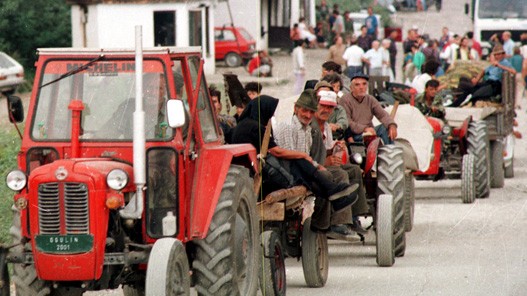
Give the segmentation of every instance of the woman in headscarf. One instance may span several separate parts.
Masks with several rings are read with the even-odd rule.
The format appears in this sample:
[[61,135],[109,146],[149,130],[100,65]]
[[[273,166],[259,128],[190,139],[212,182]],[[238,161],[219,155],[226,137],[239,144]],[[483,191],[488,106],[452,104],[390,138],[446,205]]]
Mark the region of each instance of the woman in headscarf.
[[[285,149],[278,146],[271,137],[269,141],[268,149],[268,153],[281,160],[294,178],[294,185],[304,185],[314,192],[319,197],[325,199],[330,200],[334,211],[338,211],[354,203],[357,199],[357,184],[351,185],[343,183],[335,183],[326,176],[320,173],[316,167],[312,165],[313,159],[306,153]],[[234,130],[232,136],[232,144],[249,143],[253,145],[259,154],[265,131],[265,126],[274,114],[278,104],[278,99],[266,95],[262,95],[251,101],[250,101],[241,115],[238,124]]]

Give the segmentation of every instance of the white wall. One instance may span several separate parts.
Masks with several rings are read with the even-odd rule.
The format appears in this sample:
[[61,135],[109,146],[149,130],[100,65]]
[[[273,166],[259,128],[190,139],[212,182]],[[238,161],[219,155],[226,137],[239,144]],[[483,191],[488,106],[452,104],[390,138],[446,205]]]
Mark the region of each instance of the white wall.
[[[86,28],[87,34],[87,42],[86,47],[101,48],[131,48],[135,46],[135,25],[141,25],[143,34],[143,47],[154,47],[154,28],[153,11],[176,11],[176,46],[181,47],[189,46],[189,22],[188,11],[192,9],[198,9],[199,3],[162,3],[160,4],[106,4],[90,5],[88,8]],[[77,5],[73,5],[71,10],[72,14],[72,47],[83,47],[82,18],[83,20],[82,11]],[[205,62],[205,74],[213,74],[215,71],[214,46],[211,46],[211,52],[203,55]],[[209,42],[214,42],[213,34],[214,14],[214,8],[210,6],[210,18],[208,23],[209,27],[210,37]]]

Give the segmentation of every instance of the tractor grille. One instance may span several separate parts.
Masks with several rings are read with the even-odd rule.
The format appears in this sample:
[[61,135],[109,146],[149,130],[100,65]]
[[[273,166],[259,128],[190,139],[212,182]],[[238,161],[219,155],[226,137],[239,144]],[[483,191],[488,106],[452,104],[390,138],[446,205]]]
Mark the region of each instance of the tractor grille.
[[[60,234],[61,224],[61,220],[64,223],[66,234],[76,234],[89,233],[88,189],[86,185],[82,183],[44,183],[39,186],[38,195],[39,193],[39,222],[40,234]],[[63,213],[65,217],[61,218],[61,213]],[[65,208],[61,211],[61,206]],[[63,200],[61,203],[61,197]]]

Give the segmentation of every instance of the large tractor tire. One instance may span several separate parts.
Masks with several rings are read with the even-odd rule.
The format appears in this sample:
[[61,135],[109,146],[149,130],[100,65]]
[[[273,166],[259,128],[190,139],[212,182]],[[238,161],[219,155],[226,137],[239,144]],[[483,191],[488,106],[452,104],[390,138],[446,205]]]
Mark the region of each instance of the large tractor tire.
[[269,230],[263,232],[261,236],[261,240],[264,254],[263,259],[263,264],[261,268],[259,277],[260,281],[260,287],[262,295],[269,296],[286,296],[286,279],[285,258],[279,235],[275,231]]
[[395,145],[385,145],[379,148],[377,162],[377,171],[378,195],[385,194],[390,194],[393,198],[394,232],[394,251],[396,256],[400,257],[404,255],[406,247],[405,232],[405,224],[404,220],[405,216],[405,199],[404,192],[405,186],[404,181],[405,179],[403,155],[403,150]]
[[185,248],[181,242],[173,238],[163,238],[156,241],[150,253],[147,267],[145,289],[147,295],[172,296],[186,296],[190,295],[190,285],[189,264]]
[[461,182],[461,197],[463,203],[473,203],[476,196],[475,167],[476,169],[474,155],[470,154],[465,154],[462,159]]
[[323,287],[328,279],[329,262],[327,238],[325,234],[313,232],[310,226],[311,222],[311,218],[308,218],[304,223],[302,233],[302,265],[306,284],[310,287]]
[[4,269],[2,275],[2,286],[0,289],[0,295],[4,295],[9,296],[10,294],[10,286],[9,273],[7,264],[6,263],[3,267]]
[[414,219],[415,203],[415,179],[414,175],[410,172],[411,173],[405,173],[405,188],[404,193],[405,199],[404,222],[406,232],[410,232],[413,228]]
[[492,188],[502,188],[504,185],[504,180],[505,174],[503,164],[503,142],[498,140],[491,142],[491,184],[490,184]]
[[394,245],[395,245],[394,235],[393,202],[393,197],[388,194],[382,194],[377,198],[376,217],[375,225],[376,229],[376,256],[377,264],[382,267],[389,267],[393,265],[395,261]]
[[486,122],[482,121],[474,121],[469,124],[467,141],[468,145],[468,153],[475,156],[475,168],[476,166],[475,175],[476,197],[481,198],[488,197],[490,193],[490,145],[488,135]]
[[207,237],[201,240],[196,240],[196,256],[193,262],[193,268],[195,276],[195,288],[198,295],[215,296],[235,296],[256,295],[258,287],[258,276],[260,265],[260,250],[258,222],[255,203],[256,199],[252,186],[252,182],[247,168],[231,164],[227,176],[208,230]]
[[[12,280],[15,286],[16,294],[18,296],[51,295],[51,283],[43,281],[38,279],[35,267],[31,264],[13,264],[13,275]],[[10,234],[13,240],[13,243],[17,244],[21,242],[22,238],[22,234],[20,216],[19,210],[14,206],[12,207],[13,217],[13,221],[10,230]],[[14,252],[21,253],[25,251],[25,245],[18,245],[12,249]]]

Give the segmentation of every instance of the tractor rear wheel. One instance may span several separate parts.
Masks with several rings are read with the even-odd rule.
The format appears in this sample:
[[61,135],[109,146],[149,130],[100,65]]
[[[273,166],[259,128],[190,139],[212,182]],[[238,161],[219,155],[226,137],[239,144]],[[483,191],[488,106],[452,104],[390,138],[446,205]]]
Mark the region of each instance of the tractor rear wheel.
[[468,153],[475,155],[475,167],[476,197],[479,198],[488,197],[490,193],[490,145],[488,137],[486,121],[474,121],[469,124],[467,141],[468,145]]
[[410,172],[411,173],[405,173],[405,194],[404,192],[405,200],[405,212],[404,217],[405,231],[408,232],[412,231],[414,221],[415,201],[415,179],[414,175]]
[[491,142],[491,188],[502,188],[504,185],[504,179],[503,156],[503,141],[496,140]]
[[199,295],[256,295],[258,284],[259,263],[261,259],[259,253],[260,248],[258,224],[255,205],[256,198],[252,186],[252,182],[247,168],[236,165],[231,165],[226,178],[214,213],[209,228],[206,238],[195,241],[196,249],[196,257],[192,264],[195,276],[195,289]]
[[394,233],[394,251],[397,256],[400,257],[404,255],[406,246],[405,233],[405,224],[404,220],[405,216],[405,185],[404,183],[405,179],[403,155],[403,150],[395,145],[385,145],[379,148],[377,162],[377,177],[378,195],[383,194],[388,194],[393,197]]
[[[51,283],[38,279],[35,267],[31,264],[13,264],[13,275],[12,279],[14,283],[17,296],[49,295],[51,295]],[[13,250],[14,252],[21,253],[25,251],[25,247],[24,244],[19,244],[22,240],[22,236],[20,212],[15,206],[12,207],[13,217],[13,221],[10,230],[10,234],[13,239],[13,243],[18,244]]]
[[0,289],[0,295],[10,295],[10,286],[9,273],[7,264],[6,264],[3,266],[4,270],[1,276],[2,276],[2,281],[3,285]]
[[275,231],[269,230],[262,233],[261,238],[264,253],[263,260],[263,265],[260,271],[260,288],[263,295],[270,296],[286,296],[286,278],[285,259],[279,235]]
[[393,197],[388,194],[382,194],[378,197],[377,202],[375,227],[376,233],[376,257],[378,266],[389,267],[393,265],[395,261],[394,244],[394,230],[393,207]]
[[461,187],[461,196],[463,203],[473,203],[475,199],[476,195],[475,178],[475,162],[474,155],[470,154],[465,154],[462,159],[461,182],[462,182]]
[[310,226],[311,222],[311,218],[308,218],[304,223],[302,233],[302,265],[306,284],[310,287],[324,287],[328,277],[329,261],[327,238],[325,234],[313,232]]
[[186,251],[181,241],[171,238],[163,238],[156,241],[150,253],[146,275],[146,281],[145,285],[146,295],[164,295],[168,296],[185,295],[190,295],[190,283],[189,266]]

